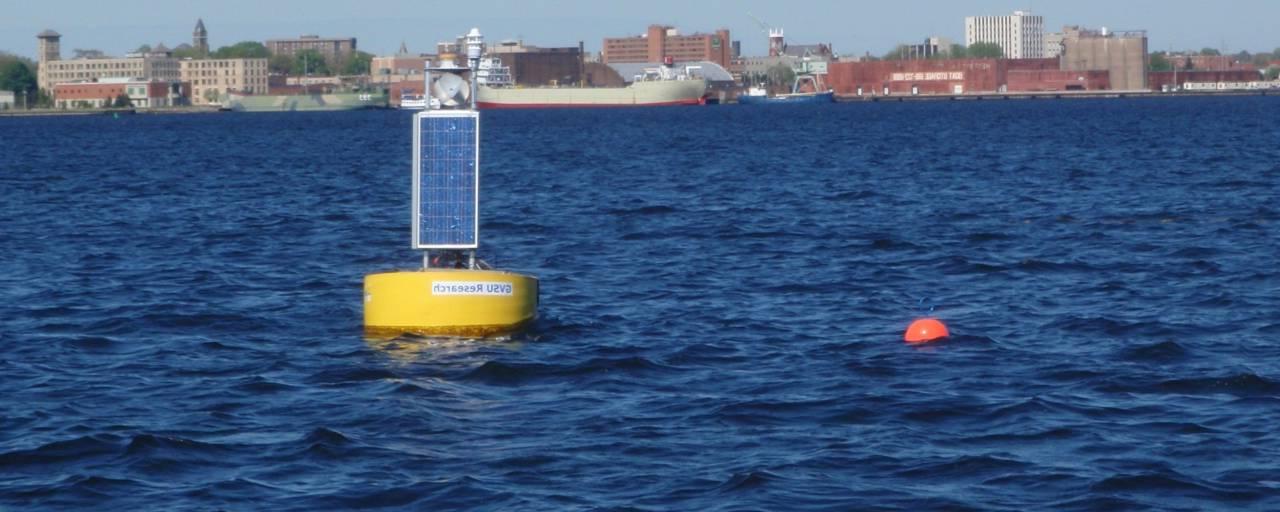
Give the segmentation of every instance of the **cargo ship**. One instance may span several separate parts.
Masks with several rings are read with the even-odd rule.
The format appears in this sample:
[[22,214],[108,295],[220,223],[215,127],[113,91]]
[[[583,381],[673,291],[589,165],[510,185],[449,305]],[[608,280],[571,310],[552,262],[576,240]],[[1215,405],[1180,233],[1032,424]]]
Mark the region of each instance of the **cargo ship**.
[[320,94],[272,95],[249,95],[229,94],[223,105],[224,110],[243,112],[317,111],[335,111],[371,108],[387,108],[389,99],[387,92],[344,92],[340,93]]
[[528,87],[494,86],[483,84],[477,87],[476,105],[481,109],[557,108],[624,107],[692,105],[703,104],[708,81],[690,76],[687,69],[683,72],[674,71],[669,62],[661,67],[646,69],[644,73],[635,77],[631,84],[624,87]]

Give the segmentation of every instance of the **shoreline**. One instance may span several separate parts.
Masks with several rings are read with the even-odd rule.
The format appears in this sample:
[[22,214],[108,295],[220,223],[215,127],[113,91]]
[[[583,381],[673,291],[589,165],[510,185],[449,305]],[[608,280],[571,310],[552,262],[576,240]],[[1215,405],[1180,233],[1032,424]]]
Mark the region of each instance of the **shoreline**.
[[[1118,91],[1111,90],[1095,91],[1057,91],[966,93],[962,94],[872,95],[835,94],[835,103],[919,102],[938,101],[987,101],[1010,100],[1161,98],[1269,96],[1280,96],[1280,89],[1273,90],[1217,91],[1191,91],[1167,92],[1140,90]],[[0,118],[11,117],[42,117],[110,115],[170,115],[215,114],[230,112],[216,107],[194,107],[60,109],[0,110]],[[723,104],[739,104],[736,100]]]
[[45,109],[11,110],[0,111],[0,117],[40,117],[63,116],[122,115],[188,114],[208,114],[221,112],[217,107],[205,107],[168,107],[146,108],[101,108],[79,109]]
[[1000,92],[980,93],[909,95],[872,95],[836,94],[835,98],[837,103],[870,102],[943,101],[1025,100],[1046,99],[1118,99],[1122,98],[1195,97],[1256,96],[1280,96],[1280,89],[1272,90],[1202,91],[1163,92],[1159,91],[1140,90],[1058,91]]

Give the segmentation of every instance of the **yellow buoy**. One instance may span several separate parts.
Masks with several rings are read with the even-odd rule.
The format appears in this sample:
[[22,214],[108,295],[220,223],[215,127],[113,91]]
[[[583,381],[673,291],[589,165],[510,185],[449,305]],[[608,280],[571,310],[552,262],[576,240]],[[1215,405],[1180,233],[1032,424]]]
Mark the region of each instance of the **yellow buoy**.
[[[411,228],[412,247],[423,251],[423,270],[386,272],[366,275],[364,285],[364,323],[366,332],[375,337],[392,337],[407,333],[433,336],[486,337],[515,332],[536,319],[540,286],[536,277],[492,269],[477,257],[480,220],[480,115],[474,104],[476,82],[460,74],[469,70],[449,63],[426,68],[424,89],[431,98],[428,109],[413,115],[413,138]],[[484,38],[474,27],[467,35],[467,53],[471,78],[477,73]]]
[[398,335],[403,333],[473,337],[485,337],[515,332],[536,319],[539,291],[537,278],[512,272],[494,270],[429,268],[421,270],[378,273],[366,275],[364,285],[364,322],[366,332],[372,335]]

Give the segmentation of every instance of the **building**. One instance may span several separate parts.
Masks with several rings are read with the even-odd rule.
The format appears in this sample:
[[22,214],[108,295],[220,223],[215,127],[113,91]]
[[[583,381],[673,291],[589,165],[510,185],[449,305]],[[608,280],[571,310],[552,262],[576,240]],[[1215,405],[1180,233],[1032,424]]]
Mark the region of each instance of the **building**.
[[434,56],[426,55],[415,56],[411,55],[396,55],[392,56],[375,57],[371,59],[370,68],[371,81],[375,83],[386,84],[402,81],[413,80],[420,81],[424,80],[424,69]]
[[41,90],[49,90],[50,86],[47,75],[48,68],[45,63],[50,63],[61,59],[60,50],[60,39],[61,35],[55,31],[47,29],[36,35],[38,42],[37,52],[38,66],[37,72],[38,88]]
[[962,94],[970,92],[987,92],[996,91],[1001,87],[1000,61],[993,59],[952,59],[948,60],[919,60],[836,62],[828,64],[827,85],[840,95],[877,96],[932,94]]
[[1231,55],[1171,55],[1167,57],[1173,67],[1180,71],[1189,70],[1212,70],[1216,71],[1231,70],[1247,70],[1256,71],[1257,67],[1251,62],[1243,62]]
[[51,91],[55,84],[70,82],[88,82],[111,78],[139,79],[147,81],[156,80],[173,82],[180,79],[179,61],[171,56],[170,52],[162,46],[144,54],[132,54],[124,58],[113,58],[94,54],[95,58],[81,58],[62,60],[60,53],[60,34],[51,30],[45,30],[36,36],[38,40],[38,67],[37,78],[39,86],[42,90]]
[[996,43],[1003,49],[1005,59],[1045,58],[1043,17],[1034,15],[1026,11],[1016,11],[1010,16],[978,16],[965,18],[965,44],[970,47],[976,43]]
[[1149,72],[1148,79],[1150,90],[1159,91],[1175,90],[1183,88],[1189,83],[1196,84],[1208,84],[1229,83],[1233,84],[1254,82],[1259,80],[1260,76],[1257,71],[1241,69],[1233,70],[1201,70]]
[[941,58],[951,55],[952,41],[947,38],[934,36],[926,39],[920,44],[915,44],[903,45],[903,52],[902,59],[911,60]]
[[99,108],[111,106],[120,95],[127,95],[134,108],[144,108],[169,107],[189,104],[191,90],[189,84],[178,82],[142,80],[122,78],[105,78],[98,81],[56,83],[53,88],[54,105],[58,108]]
[[8,91],[0,90],[0,110],[9,110],[15,107],[15,91]]
[[581,84],[587,82],[584,50],[581,41],[577,47],[565,47],[547,48],[532,46],[526,46],[517,41],[506,41],[488,48],[487,56],[500,59],[503,65],[510,70],[512,79],[516,85],[529,86],[560,85]]
[[203,23],[202,19],[199,18],[193,32],[193,36],[192,47],[199,56],[209,56],[208,33]]
[[[730,66],[720,66],[730,72],[740,81],[749,85],[762,82],[771,68],[781,65],[791,68],[796,74],[826,74],[826,64],[835,60],[837,57],[830,43],[806,44],[787,44],[781,39],[771,39],[770,55],[765,57],[753,57],[737,58],[732,61]],[[782,30],[770,30],[771,34],[776,33],[780,34]],[[780,45],[776,48],[772,46],[775,41]]]
[[864,96],[935,95],[957,95],[974,93],[1078,91],[1091,90],[1107,90],[1111,88],[1109,73],[1104,70],[1078,71],[1060,70],[1058,59],[940,59],[935,60],[859,61],[841,61],[828,64],[827,85],[841,95]]
[[1063,44],[1064,34],[1060,32],[1054,33],[1046,33],[1044,37],[1045,58],[1059,58],[1063,52]]
[[372,57],[370,64],[370,74],[371,82],[386,85],[403,81],[424,81],[424,69],[435,59],[437,55],[425,54],[411,54],[408,50],[406,45],[402,42],[396,55]]
[[1061,70],[1058,58],[1039,59],[1005,60],[1000,61],[1003,76],[999,79],[1005,92],[1054,92],[1111,90],[1110,73],[1104,70]]
[[637,36],[604,39],[601,61],[606,64],[625,63],[663,62],[665,57],[670,57],[677,61],[684,62],[704,60],[714,62],[723,67],[729,66],[732,59],[732,49],[728,29],[721,29],[712,34],[697,33],[689,35],[681,35],[676,28],[662,25],[651,25],[645,34]]
[[190,83],[192,105],[203,105],[221,103],[222,98],[229,93],[248,94],[267,94],[269,90],[268,77],[268,58],[254,59],[206,59],[181,61],[181,80]]
[[768,31],[768,40],[769,56],[774,57],[783,56],[786,47],[784,29],[780,28],[770,28]]
[[1110,72],[1110,85],[1114,90],[1148,90],[1146,79],[1148,41],[1145,31],[1109,32],[1105,28],[1099,31],[1088,30],[1077,27],[1064,27],[1063,52],[1060,61],[1061,69],[1073,71],[1106,70]]
[[314,50],[320,53],[330,65],[344,60],[352,55],[357,49],[357,38],[324,38],[314,35],[304,35],[294,39],[275,39],[266,41],[265,45],[272,56],[293,56],[304,50]]

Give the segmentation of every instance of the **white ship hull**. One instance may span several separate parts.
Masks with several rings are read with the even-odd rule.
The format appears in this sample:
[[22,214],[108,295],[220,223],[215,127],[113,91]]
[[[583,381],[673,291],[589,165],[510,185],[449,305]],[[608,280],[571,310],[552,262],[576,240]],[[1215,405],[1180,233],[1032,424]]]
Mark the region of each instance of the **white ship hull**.
[[620,107],[694,105],[702,104],[707,85],[706,81],[701,79],[681,80],[639,81],[625,87],[607,88],[555,87],[521,88],[494,88],[480,85],[477,90],[477,106],[483,109],[540,108]]

